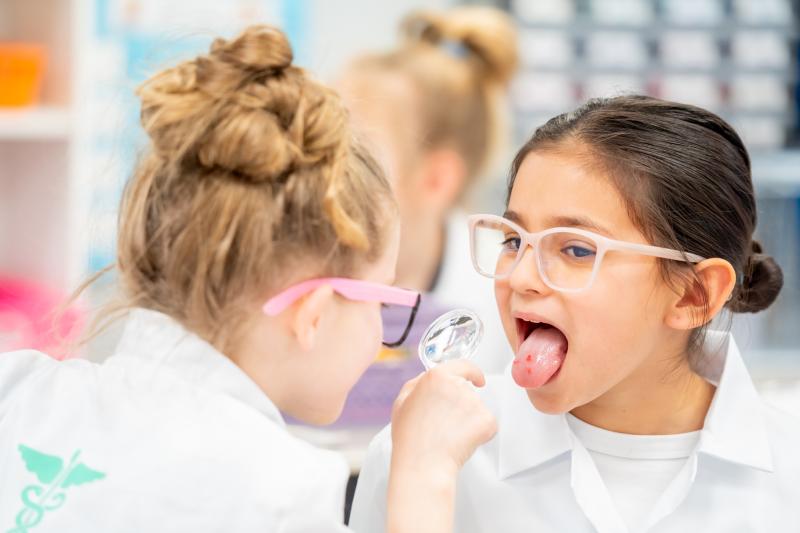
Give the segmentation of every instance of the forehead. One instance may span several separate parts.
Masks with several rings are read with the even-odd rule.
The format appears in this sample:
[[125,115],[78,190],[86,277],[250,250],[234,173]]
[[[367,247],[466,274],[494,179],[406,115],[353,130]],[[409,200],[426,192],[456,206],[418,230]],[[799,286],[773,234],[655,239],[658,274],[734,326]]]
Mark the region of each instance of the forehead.
[[507,208],[528,231],[536,231],[563,224],[563,220],[584,220],[590,224],[573,223],[568,225],[583,226],[595,231],[599,229],[613,238],[639,238],[640,233],[630,219],[623,199],[609,175],[603,170],[601,165],[592,165],[588,155],[575,151],[535,151],[528,154],[523,161],[517,173]]

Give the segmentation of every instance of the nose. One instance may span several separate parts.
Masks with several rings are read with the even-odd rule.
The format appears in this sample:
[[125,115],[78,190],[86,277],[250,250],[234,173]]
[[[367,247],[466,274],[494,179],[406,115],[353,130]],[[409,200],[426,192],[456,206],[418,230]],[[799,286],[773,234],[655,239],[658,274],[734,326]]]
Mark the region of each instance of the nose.
[[509,278],[509,285],[512,290],[518,293],[538,293],[543,294],[550,290],[541,277],[537,262],[537,253],[532,245],[526,245],[525,249],[521,252],[522,256],[513,269]]

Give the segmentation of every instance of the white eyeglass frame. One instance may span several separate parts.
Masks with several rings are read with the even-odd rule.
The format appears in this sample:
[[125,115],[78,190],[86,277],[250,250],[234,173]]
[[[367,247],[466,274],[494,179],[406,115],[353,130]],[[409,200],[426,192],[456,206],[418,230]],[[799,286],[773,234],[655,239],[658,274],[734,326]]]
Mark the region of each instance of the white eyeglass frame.
[[[677,250],[654,246],[611,239],[593,232],[577,228],[561,227],[556,227],[534,233],[528,232],[515,223],[501,216],[486,214],[476,214],[468,216],[471,258],[473,266],[478,273],[488,278],[501,280],[509,278],[529,247],[533,250],[540,277],[547,286],[560,292],[576,293],[587,290],[593,285],[605,254],[609,251],[620,251],[690,263],[697,263],[705,260],[705,258],[695,254],[681,252]],[[586,237],[596,242],[597,246],[596,255],[591,276],[585,287],[578,288],[563,288],[556,285],[549,279],[543,267],[538,245],[540,240],[550,234],[566,232]],[[479,267],[476,251],[476,228],[481,221],[493,223],[504,224],[517,233],[521,241],[514,260],[507,274],[497,275],[485,272]]]

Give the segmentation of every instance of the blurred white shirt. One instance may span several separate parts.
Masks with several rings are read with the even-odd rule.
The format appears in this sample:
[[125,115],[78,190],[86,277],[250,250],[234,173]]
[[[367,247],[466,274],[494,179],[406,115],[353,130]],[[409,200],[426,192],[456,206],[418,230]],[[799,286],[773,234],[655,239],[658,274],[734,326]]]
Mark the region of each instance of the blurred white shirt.
[[275,405],[234,363],[168,317],[152,311],[136,310],[131,316],[116,353],[99,366],[84,360],[56,361],[40,353],[27,350],[0,355],[0,531],[73,532],[208,532],[217,531],[334,532],[347,531],[342,522],[348,467],[338,454],[320,450],[289,435]]
[[[515,384],[509,373],[489,377],[487,385],[479,392],[498,420],[498,433],[493,440],[478,449],[462,470],[458,480],[454,531],[461,533],[496,532],[510,533],[579,532],[617,533],[650,532],[751,532],[800,531],[800,420],[764,404],[755,389],[731,335],[709,331],[703,368],[697,371],[718,388],[693,450],[679,464],[670,480],[655,479],[660,494],[652,500],[642,493],[642,501],[651,507],[635,517],[622,507],[636,496],[635,488],[642,482],[638,476],[628,478],[632,491],[620,490],[618,471],[610,475],[609,469],[630,466],[624,459],[632,450],[614,449],[620,442],[611,438],[604,443],[621,462],[604,461],[600,471],[590,452],[568,422],[566,415],[546,415],[534,410],[524,390]],[[386,428],[372,442],[358,483],[349,526],[358,533],[375,533],[384,531],[386,485],[391,447],[390,428]],[[643,490],[652,494],[653,483],[645,481]],[[626,520],[640,524],[639,528],[629,530]],[[615,498],[624,500],[619,512]]]
[[471,259],[467,216],[459,211],[450,216],[447,225],[447,237],[442,263],[437,282],[432,294],[439,304],[452,308],[463,307],[473,310],[480,317],[484,327],[484,336],[473,360],[486,374],[499,374],[513,359],[514,355],[504,332],[497,308],[494,292],[494,284],[492,279],[482,276],[475,271]]

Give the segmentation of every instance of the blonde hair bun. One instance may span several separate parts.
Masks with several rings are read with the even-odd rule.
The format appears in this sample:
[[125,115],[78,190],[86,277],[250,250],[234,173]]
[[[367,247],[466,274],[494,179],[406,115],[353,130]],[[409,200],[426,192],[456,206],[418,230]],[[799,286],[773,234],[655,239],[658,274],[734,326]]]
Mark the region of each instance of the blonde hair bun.
[[449,10],[445,13],[432,11],[419,11],[407,16],[401,27],[403,34],[409,43],[425,43],[437,46],[442,46],[452,42],[462,45],[470,54],[482,61],[484,73],[491,82],[501,85],[506,85],[516,72],[518,65],[517,39],[515,25],[510,16],[495,8],[483,6],[465,6]]
[[165,70],[146,81],[136,92],[141,100],[141,122],[151,139],[155,152],[178,169],[191,170],[196,167],[248,182],[257,183],[282,180],[294,171],[326,160],[332,160],[347,150],[347,113],[333,92],[308,78],[303,70],[291,65],[292,51],[285,34],[276,28],[257,25],[248,28],[233,40],[216,39],[208,54]]

